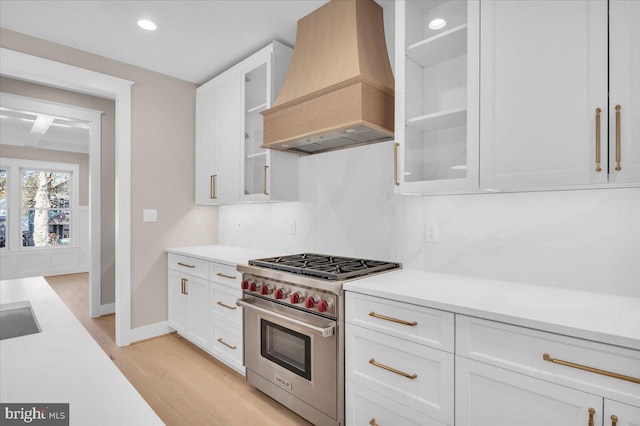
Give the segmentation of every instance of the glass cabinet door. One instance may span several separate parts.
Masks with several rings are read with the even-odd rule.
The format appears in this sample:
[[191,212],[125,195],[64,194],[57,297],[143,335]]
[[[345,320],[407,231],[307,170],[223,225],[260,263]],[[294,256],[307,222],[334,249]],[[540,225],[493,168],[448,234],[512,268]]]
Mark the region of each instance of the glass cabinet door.
[[266,62],[245,74],[244,89],[244,118],[243,191],[243,198],[261,200],[268,199],[269,193],[269,154],[267,150],[259,147],[263,144],[263,116],[259,113],[270,107],[269,80],[268,63]]

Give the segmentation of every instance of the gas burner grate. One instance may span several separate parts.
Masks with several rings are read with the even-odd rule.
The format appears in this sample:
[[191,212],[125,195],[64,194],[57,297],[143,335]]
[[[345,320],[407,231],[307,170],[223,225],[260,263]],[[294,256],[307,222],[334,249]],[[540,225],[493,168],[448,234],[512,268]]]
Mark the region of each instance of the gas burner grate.
[[304,253],[300,254],[260,259],[250,260],[248,264],[292,273],[310,276],[328,280],[343,280],[362,276],[378,272],[400,268],[400,264],[397,263],[326,255],[311,253]]

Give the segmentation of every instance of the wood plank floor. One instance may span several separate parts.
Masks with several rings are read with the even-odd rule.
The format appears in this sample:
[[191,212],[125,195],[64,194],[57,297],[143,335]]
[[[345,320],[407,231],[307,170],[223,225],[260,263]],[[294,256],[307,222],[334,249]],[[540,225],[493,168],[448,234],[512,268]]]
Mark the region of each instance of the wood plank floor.
[[311,425],[303,419],[246,383],[243,377],[175,333],[141,342],[120,349],[115,343],[115,314],[93,319],[88,316],[88,274],[75,274],[45,278],[48,282],[87,330],[164,422],[168,425],[199,425],[234,426],[263,425],[268,426]]

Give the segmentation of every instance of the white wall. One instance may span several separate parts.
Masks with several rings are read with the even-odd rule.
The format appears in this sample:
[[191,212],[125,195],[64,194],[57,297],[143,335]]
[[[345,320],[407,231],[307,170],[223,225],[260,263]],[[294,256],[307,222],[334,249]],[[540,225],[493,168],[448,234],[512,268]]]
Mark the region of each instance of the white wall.
[[[394,195],[392,181],[393,143],[386,143],[300,158],[300,202],[294,203],[224,206],[219,209],[219,243],[270,250],[282,253],[308,251],[399,261],[407,268],[627,295],[640,297],[640,189],[592,190],[426,197]],[[440,223],[439,244],[424,243],[424,223],[431,221]],[[288,233],[291,220],[296,220],[296,235]],[[237,230],[238,220],[242,230]]]

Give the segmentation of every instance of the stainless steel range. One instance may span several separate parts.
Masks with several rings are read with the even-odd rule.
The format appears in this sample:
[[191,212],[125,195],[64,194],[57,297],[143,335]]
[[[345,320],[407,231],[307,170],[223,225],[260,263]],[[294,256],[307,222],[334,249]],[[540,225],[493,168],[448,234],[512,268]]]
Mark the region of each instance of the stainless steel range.
[[246,265],[240,265],[236,268],[243,273],[243,298],[237,301],[238,306],[244,307],[244,360],[247,381],[265,393],[316,425],[344,425],[344,298],[342,288],[343,283],[370,275],[402,268],[398,263],[305,253],[294,255],[252,260]]

